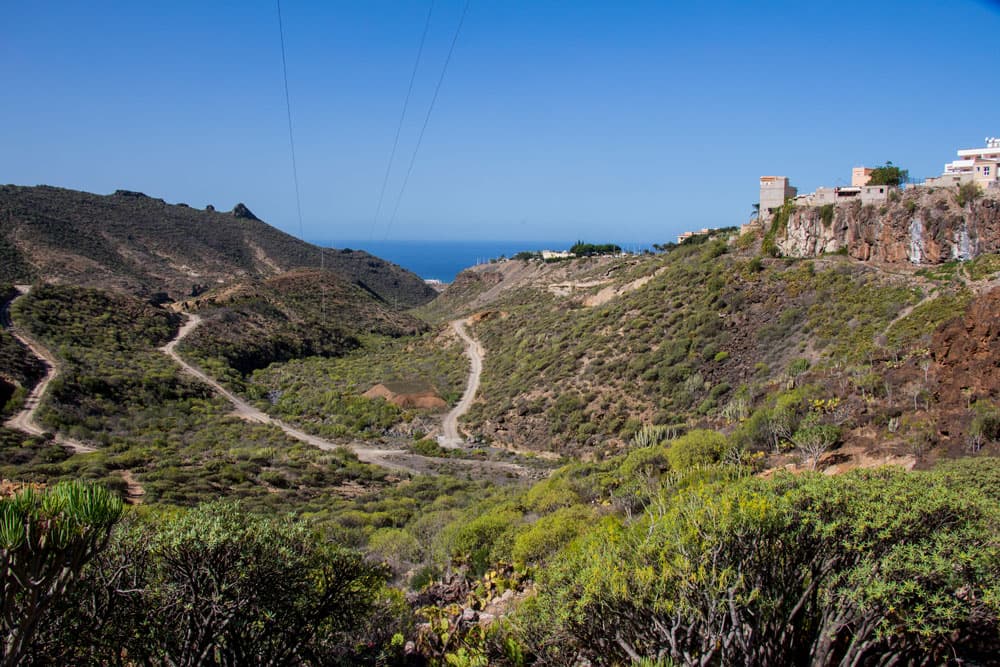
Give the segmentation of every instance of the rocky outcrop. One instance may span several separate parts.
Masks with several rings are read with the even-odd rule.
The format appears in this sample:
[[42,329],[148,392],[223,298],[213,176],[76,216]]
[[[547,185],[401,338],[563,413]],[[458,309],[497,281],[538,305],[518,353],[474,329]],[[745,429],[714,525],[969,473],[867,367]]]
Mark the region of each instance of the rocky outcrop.
[[887,201],[881,206],[863,205],[856,201],[832,207],[807,207],[793,210],[783,231],[779,229],[775,240],[782,255],[794,257],[810,257],[825,253],[844,252],[858,260],[894,263],[934,264],[957,259],[971,259],[981,254],[1000,252],[1000,197],[995,193],[981,196],[961,206],[955,191],[942,188],[915,188],[902,193],[893,201]]
[[941,327],[933,337],[932,353],[938,365],[937,372],[941,387],[938,393],[940,397],[950,397],[953,402],[967,402],[984,397],[995,401],[1000,394],[1000,295],[1000,289],[995,289],[973,301],[963,318],[954,320]]
[[232,214],[235,218],[252,220],[257,221],[261,220],[243,203],[239,203],[232,209]]

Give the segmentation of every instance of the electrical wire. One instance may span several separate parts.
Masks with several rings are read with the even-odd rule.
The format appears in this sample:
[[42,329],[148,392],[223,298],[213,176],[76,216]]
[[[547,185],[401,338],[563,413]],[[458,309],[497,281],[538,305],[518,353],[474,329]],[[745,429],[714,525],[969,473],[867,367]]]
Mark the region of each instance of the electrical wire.
[[300,240],[303,235],[303,224],[299,182],[297,168],[289,90],[287,68],[285,44],[280,0],[276,0],[281,51],[283,77],[289,140],[291,154],[292,170],[298,218],[299,234]]
[[[299,181],[297,167],[289,89],[288,82],[286,53],[280,0],[276,0],[281,51],[283,77],[290,150],[298,220],[299,238],[304,241],[304,233]],[[321,311],[325,318],[326,312],[326,290],[322,275],[325,271],[325,253],[323,247],[319,246],[321,274],[320,279],[321,303]]]
[[402,129],[411,97],[415,79],[421,59],[435,3],[431,0],[420,41],[415,61],[411,73],[402,109],[397,126],[389,159],[384,176],[373,221],[369,240],[373,239],[383,204]]
[[400,190],[394,205],[392,214],[386,229],[384,240],[388,239],[389,234],[396,217],[416,160],[426,130],[443,82],[470,5],[471,0],[466,0],[464,7],[451,43],[426,114]]

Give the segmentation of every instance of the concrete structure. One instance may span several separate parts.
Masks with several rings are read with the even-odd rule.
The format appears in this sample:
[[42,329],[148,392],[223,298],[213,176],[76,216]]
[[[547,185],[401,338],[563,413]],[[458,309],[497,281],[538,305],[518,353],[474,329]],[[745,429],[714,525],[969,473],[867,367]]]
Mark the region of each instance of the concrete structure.
[[861,166],[863,167],[854,167],[852,170],[852,174],[851,187],[862,187],[868,184],[873,170],[872,168],[868,168]]
[[787,177],[783,176],[760,176],[759,218],[768,219],[773,216],[774,212],[782,206],[787,199],[794,199],[797,194],[797,188],[791,186]]
[[883,185],[866,185],[861,187],[860,198],[863,205],[876,205],[885,202],[888,198],[889,192],[895,189],[893,186]]
[[560,251],[542,250],[541,253],[543,260],[558,259],[562,259],[574,257],[574,255],[568,251]]
[[982,148],[962,149],[957,151],[958,159],[944,165],[944,173],[939,177],[928,179],[924,184],[930,186],[953,185],[968,182],[974,182],[984,188],[999,187],[1000,183],[1000,138],[996,137],[989,137],[985,139],[986,146]]

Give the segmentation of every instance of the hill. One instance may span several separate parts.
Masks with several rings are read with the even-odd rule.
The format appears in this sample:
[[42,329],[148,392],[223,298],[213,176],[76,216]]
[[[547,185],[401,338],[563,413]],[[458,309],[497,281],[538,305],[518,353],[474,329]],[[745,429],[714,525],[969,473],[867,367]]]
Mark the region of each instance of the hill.
[[322,249],[287,234],[259,220],[244,204],[237,204],[231,212],[217,212],[211,206],[202,211],[183,204],[172,205],[140,193],[120,190],[107,196],[45,186],[29,187],[0,185],[0,281],[16,283],[41,279],[77,285],[111,288],[150,297],[162,292],[172,299],[186,298],[233,279],[266,278],[294,268],[323,266],[341,274],[387,303],[407,308],[431,301],[436,293],[415,274],[360,250]]
[[[772,259],[759,256],[760,241],[749,235],[683,245],[663,255],[600,260],[583,259],[553,264],[515,260],[470,269],[423,312],[437,316],[473,315],[474,330],[487,350],[481,392],[469,416],[466,429],[486,441],[519,449],[548,450],[571,456],[606,456],[627,445],[646,425],[708,427],[741,434],[753,449],[768,450],[765,422],[777,412],[794,416],[788,437],[805,418],[835,422],[844,452],[876,448],[885,456],[957,455],[968,449],[983,419],[979,412],[993,413],[1000,386],[955,379],[956,359],[942,341],[948,340],[953,350],[972,346],[954,333],[946,337],[934,333],[961,316],[968,320],[951,328],[978,327],[995,338],[993,328],[981,322],[997,297],[997,255],[982,255],[973,262],[925,267],[887,266],[836,256],[807,259]],[[995,344],[982,343],[976,354],[996,363]]]
[[368,292],[332,273],[315,270],[297,270],[261,280],[245,281],[215,289],[180,304],[182,309],[204,315],[204,324],[184,342],[184,348],[200,358],[218,358],[243,376],[276,362],[312,356],[337,357],[360,346],[359,336],[370,334],[393,337],[412,336],[427,330],[427,325],[414,317],[387,307]]

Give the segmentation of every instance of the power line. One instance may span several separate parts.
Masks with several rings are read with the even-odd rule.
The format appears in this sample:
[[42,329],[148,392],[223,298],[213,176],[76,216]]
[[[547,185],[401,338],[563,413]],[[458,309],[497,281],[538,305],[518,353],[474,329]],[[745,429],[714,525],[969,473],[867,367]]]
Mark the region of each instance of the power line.
[[434,0],[431,0],[423,30],[404,101],[401,114],[399,118],[391,151],[380,192],[376,211],[373,221],[369,240],[373,238],[382,206],[403,125],[413,89],[415,79],[421,59],[434,7]]
[[[304,241],[304,234],[299,182],[297,168],[289,90],[288,81],[286,53],[280,0],[276,0],[280,43],[281,47],[282,67],[287,120],[293,179],[295,191],[296,207],[298,220],[299,238]],[[321,271],[320,281],[321,301],[321,311],[325,317],[326,313],[325,284],[322,279],[325,272],[325,254],[323,248],[319,246]]]
[[290,101],[284,35],[280,0],[276,0],[281,51],[283,77],[289,140],[291,153],[292,169],[298,218],[299,234],[300,240],[303,236],[303,225],[300,195],[299,181],[298,177]]
[[400,190],[395,202],[392,214],[388,223],[384,239],[388,239],[389,234],[396,217],[402,199],[414,166],[416,158],[432,113],[460,33],[470,5],[471,0],[466,0],[464,7],[438,80],[429,106],[425,117]]

